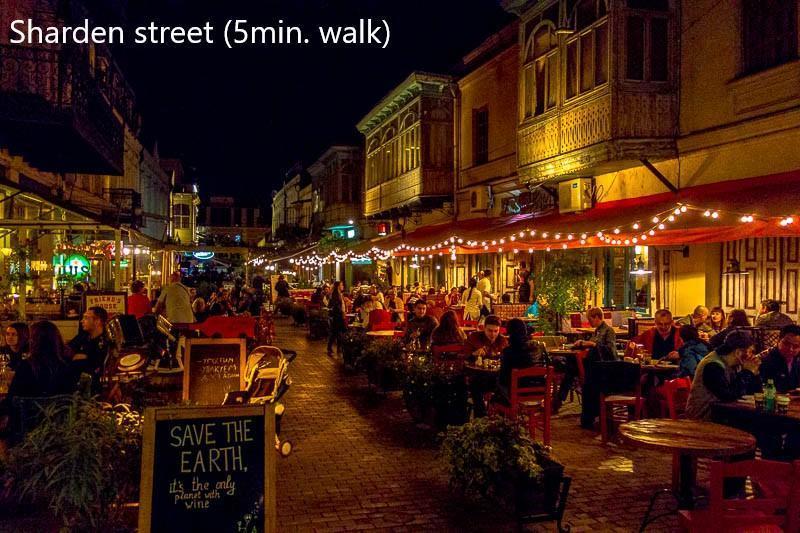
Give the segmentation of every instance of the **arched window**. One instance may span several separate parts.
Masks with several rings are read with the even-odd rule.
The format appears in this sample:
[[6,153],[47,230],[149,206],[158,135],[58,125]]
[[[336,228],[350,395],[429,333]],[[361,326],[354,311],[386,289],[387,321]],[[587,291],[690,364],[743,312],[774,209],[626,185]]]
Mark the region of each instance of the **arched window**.
[[558,84],[558,51],[554,25],[548,21],[544,21],[534,29],[525,47],[525,61],[522,78],[522,100],[521,104],[523,119],[538,115],[555,106],[557,102]]

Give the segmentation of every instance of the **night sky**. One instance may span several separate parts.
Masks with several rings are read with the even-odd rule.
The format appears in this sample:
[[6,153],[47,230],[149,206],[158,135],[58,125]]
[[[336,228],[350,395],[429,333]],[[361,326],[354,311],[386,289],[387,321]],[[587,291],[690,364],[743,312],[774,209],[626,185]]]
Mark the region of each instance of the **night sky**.
[[257,0],[156,0],[147,2],[130,1],[131,25],[155,20],[161,24],[199,25],[208,20],[221,27],[228,18],[244,18],[263,25],[276,25],[278,18],[316,32],[315,25],[356,22],[359,17],[388,18],[393,32],[389,47],[385,50],[373,48],[274,47],[228,50],[223,46],[155,48],[132,46],[117,51],[125,73],[135,90],[145,126],[144,136],[149,143],[156,139],[161,157],[181,157],[190,179],[200,182],[202,195],[225,194],[268,204],[271,191],[280,187],[286,172],[296,161],[309,165],[331,144],[363,142],[354,126],[378,101],[413,70],[449,73],[466,53],[513,19],[493,0],[286,0],[281,2]]

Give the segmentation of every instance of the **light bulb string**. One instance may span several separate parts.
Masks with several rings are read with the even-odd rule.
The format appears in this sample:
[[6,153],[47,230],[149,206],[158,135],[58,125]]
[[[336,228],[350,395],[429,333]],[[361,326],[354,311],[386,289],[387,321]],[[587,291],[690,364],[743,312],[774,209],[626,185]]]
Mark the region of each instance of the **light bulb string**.
[[[659,232],[669,230],[669,225],[688,212],[700,213],[718,222],[723,215],[747,218],[739,223],[777,220],[783,228],[794,222],[794,215],[777,215],[767,216],[730,210],[706,208],[691,204],[680,202],[649,217],[649,223],[641,227],[641,218],[622,224],[591,231],[557,230],[528,227],[503,237],[479,241],[454,235],[439,242],[424,246],[412,246],[402,243],[390,249],[383,249],[375,245],[368,252],[356,253],[351,250],[340,252],[332,251],[325,255],[312,254],[289,260],[296,265],[320,265],[350,261],[387,260],[392,257],[414,256],[414,263],[423,262],[427,254],[431,260],[434,255],[443,256],[447,253],[451,255],[482,249],[486,252],[509,252],[518,253],[520,249],[545,246],[548,252],[553,245],[561,244],[562,249],[570,248],[569,243],[574,244],[573,248],[597,245],[597,240],[610,245],[626,245],[644,243]],[[266,254],[249,261],[251,264],[260,265],[269,260]]]

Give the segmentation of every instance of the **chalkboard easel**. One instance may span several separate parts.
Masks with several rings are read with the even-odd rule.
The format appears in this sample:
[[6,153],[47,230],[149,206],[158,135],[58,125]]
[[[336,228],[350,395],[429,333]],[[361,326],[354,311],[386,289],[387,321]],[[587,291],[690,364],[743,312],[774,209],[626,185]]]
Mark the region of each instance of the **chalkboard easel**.
[[171,533],[175,531],[249,533],[274,533],[276,529],[276,466],[274,405],[269,404],[256,406],[215,407],[150,408],[145,411],[140,491],[139,528],[140,533]]
[[188,338],[186,346],[186,353],[184,363],[183,400],[198,405],[222,405],[226,393],[243,390],[245,386],[246,340],[239,338]]

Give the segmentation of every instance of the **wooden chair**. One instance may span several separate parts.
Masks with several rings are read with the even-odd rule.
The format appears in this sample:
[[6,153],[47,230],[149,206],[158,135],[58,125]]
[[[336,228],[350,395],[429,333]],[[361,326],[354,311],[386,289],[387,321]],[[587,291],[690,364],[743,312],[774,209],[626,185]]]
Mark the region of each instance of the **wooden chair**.
[[670,418],[676,421],[685,411],[685,406],[693,380],[689,377],[671,379],[663,383],[657,390],[661,397],[661,416]]
[[[800,530],[800,460],[789,463],[761,460],[747,460],[734,462],[723,462],[715,461],[711,463],[710,494],[708,510],[680,511],[680,524],[682,531],[695,532],[715,531],[728,532],[796,532]],[[754,497],[745,499],[732,499],[724,497],[724,479],[729,478],[746,478],[750,478],[753,489]]]
[[[523,369],[512,370],[509,406],[494,401],[489,404],[489,413],[502,415],[511,418],[516,418],[520,416],[528,416],[528,427],[531,438],[535,440],[537,427],[542,431],[542,442],[549,447],[551,440],[551,405],[553,393],[553,367],[530,367]],[[521,382],[537,378],[536,384],[521,385]]]
[[464,350],[464,344],[452,344],[450,345],[436,345],[432,346],[432,358],[434,366],[438,369],[445,369],[451,372],[462,372],[465,361]]
[[[641,393],[640,364],[616,361],[596,363],[592,370],[594,373],[604,368],[602,376],[596,376],[601,387],[600,404],[600,422],[602,443],[606,443],[609,439],[609,423],[618,420],[623,421],[636,420],[640,419],[644,403]],[[633,408],[633,415],[631,419],[630,408]]]

